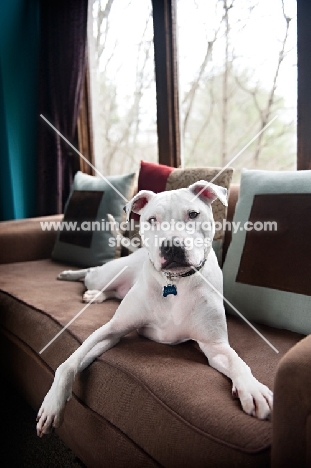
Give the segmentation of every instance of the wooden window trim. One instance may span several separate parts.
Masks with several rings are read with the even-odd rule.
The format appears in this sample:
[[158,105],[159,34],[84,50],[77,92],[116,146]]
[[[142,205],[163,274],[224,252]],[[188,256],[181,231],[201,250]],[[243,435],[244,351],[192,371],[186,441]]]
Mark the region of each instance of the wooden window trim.
[[95,172],[93,168],[95,164],[93,141],[93,132],[91,108],[90,79],[88,60],[86,58],[85,74],[82,93],[80,108],[77,125],[78,147],[80,153],[90,162],[92,166],[86,162],[83,158],[79,157],[79,169],[83,172],[90,175],[95,175]]
[[179,109],[178,84],[177,48],[176,39],[176,0],[152,0],[153,10],[154,40],[155,69],[157,101],[157,123],[158,139],[159,163],[168,165],[174,167],[181,167],[180,142]]
[[311,94],[310,90],[311,76],[311,4],[310,0],[297,0],[297,53],[298,61],[297,65],[298,77],[297,124],[297,169],[302,170],[311,169]]

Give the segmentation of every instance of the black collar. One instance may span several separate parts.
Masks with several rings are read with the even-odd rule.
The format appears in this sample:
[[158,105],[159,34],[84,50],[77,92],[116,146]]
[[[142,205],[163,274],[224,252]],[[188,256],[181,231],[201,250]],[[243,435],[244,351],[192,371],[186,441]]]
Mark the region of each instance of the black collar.
[[184,273],[178,274],[162,272],[167,278],[171,280],[171,279],[181,277],[188,277],[196,273],[196,272],[201,270],[205,264],[206,260],[206,257],[197,268],[195,267],[190,267],[192,268],[188,271]]

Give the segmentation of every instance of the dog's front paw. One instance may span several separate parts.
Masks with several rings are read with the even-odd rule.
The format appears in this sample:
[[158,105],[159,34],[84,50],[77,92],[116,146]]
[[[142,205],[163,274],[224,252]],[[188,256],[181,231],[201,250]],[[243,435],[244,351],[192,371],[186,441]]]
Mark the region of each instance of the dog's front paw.
[[53,428],[59,427],[62,423],[64,414],[65,406],[67,398],[66,397],[62,398],[58,395],[52,387],[45,397],[43,402],[39,410],[37,417],[37,424],[36,428],[38,437],[42,437],[45,433],[46,434],[50,433]]
[[262,384],[258,381],[253,376],[247,378],[244,380],[241,379],[233,384],[232,391],[233,396],[239,398],[243,409],[246,413],[252,416],[256,417],[260,419],[268,419],[271,414],[273,403],[273,394],[271,390],[266,386]]
[[83,302],[90,303],[90,302],[95,303],[102,303],[106,298],[105,294],[97,290],[87,290],[83,295]]

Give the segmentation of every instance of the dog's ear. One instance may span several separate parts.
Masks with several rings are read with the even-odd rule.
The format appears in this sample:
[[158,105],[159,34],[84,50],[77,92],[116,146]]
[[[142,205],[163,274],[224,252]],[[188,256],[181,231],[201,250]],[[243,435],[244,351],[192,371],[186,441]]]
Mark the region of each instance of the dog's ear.
[[148,203],[156,194],[154,192],[146,190],[143,190],[139,192],[127,203],[123,209],[126,213],[126,218],[128,222],[130,218],[130,213],[133,212],[137,214],[141,214],[141,212],[143,209]]
[[189,186],[190,191],[193,192],[196,197],[200,197],[200,199],[206,202],[211,203],[218,198],[223,204],[223,205],[228,206],[227,195],[228,197],[228,192],[226,188],[208,182],[203,180],[201,180]]

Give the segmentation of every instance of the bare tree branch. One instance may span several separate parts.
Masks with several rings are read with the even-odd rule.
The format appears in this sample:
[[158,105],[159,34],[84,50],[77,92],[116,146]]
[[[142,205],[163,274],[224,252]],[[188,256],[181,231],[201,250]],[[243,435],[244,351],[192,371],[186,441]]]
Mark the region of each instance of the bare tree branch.
[[[285,51],[286,43],[288,38],[289,30],[291,19],[285,14],[284,5],[284,0],[281,0],[282,4],[283,16],[286,24],[285,34],[282,42],[282,46],[280,51],[276,68],[271,89],[266,107],[261,113],[261,121],[260,130],[262,130],[267,124],[271,116],[273,104],[274,104],[275,94],[277,86],[277,82],[279,75],[281,65],[285,57]],[[258,166],[259,157],[262,147],[264,138],[264,134],[262,132],[257,139],[256,149],[254,154],[254,158],[255,166]]]
[[190,160],[195,155],[196,149],[198,144],[207,128],[210,123],[213,113],[215,103],[215,99],[214,95],[213,88],[214,87],[210,86],[210,102],[209,111],[195,138],[190,151]]
[[[136,73],[134,99],[131,107],[128,112],[127,116],[124,120],[124,123],[122,133],[120,137],[114,141],[114,144],[110,145],[109,157],[106,158],[106,168],[109,173],[116,156],[121,148],[131,147],[132,150],[129,154],[133,164],[134,164],[136,143],[140,125],[140,103],[143,96],[143,92],[146,86],[145,77],[146,79],[145,71],[151,55],[152,42],[145,40],[146,31],[147,31],[151,16],[149,15],[146,20],[141,40],[138,46],[138,50],[136,62]],[[109,127],[105,133],[109,132]]]
[[228,88],[229,74],[232,65],[229,59],[230,30],[229,15],[229,11],[233,6],[233,0],[229,4],[227,0],[223,0],[224,15],[223,19],[225,24],[225,60],[223,77],[222,90],[222,114],[221,137],[221,164],[223,167],[226,163],[227,154],[228,148],[227,150],[228,141],[227,143],[228,125],[228,112],[229,90]]
[[[96,21],[95,49],[97,52],[97,62],[99,63],[102,54],[105,49],[108,35],[109,27],[109,17],[114,0],[108,0],[103,10],[101,8],[101,4],[99,0],[98,5],[98,9]],[[103,27],[104,25],[104,32],[102,32]]]
[[193,106],[196,94],[200,84],[201,79],[212,54],[213,45],[216,39],[216,37],[211,41],[209,41],[207,47],[205,56],[201,65],[197,76],[193,82],[192,82],[190,90],[185,95],[183,101],[184,105],[188,100],[187,108],[185,112],[185,116],[183,126],[183,137],[185,137],[186,132],[189,119]]
[[198,73],[196,77],[192,82],[189,91],[185,95],[182,104],[184,107],[187,103],[187,107],[185,111],[185,115],[183,125],[183,129],[182,131],[184,139],[186,134],[190,115],[192,111],[195,100],[195,98],[205,71],[208,64],[211,59],[214,44],[217,40],[220,28],[221,22],[220,22],[219,26],[214,33],[213,39],[207,42],[207,47],[205,55],[203,60],[200,66]]

